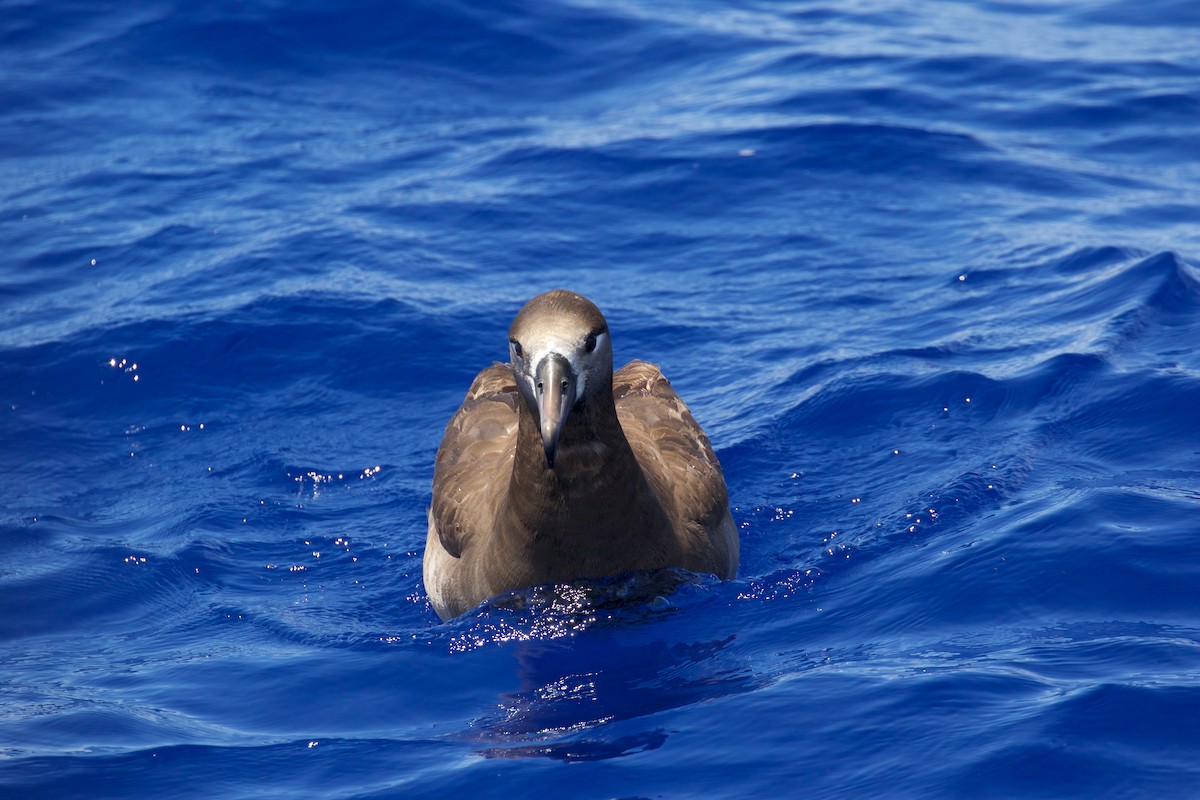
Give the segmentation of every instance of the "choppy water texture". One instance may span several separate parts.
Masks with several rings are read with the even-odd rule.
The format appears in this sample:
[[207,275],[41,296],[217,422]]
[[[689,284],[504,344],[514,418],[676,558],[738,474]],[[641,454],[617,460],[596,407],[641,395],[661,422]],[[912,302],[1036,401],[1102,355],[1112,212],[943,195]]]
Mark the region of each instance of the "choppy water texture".
[[[6,797],[1182,797],[1200,787],[1200,15],[1193,0],[954,2],[384,2],[48,3],[0,1],[0,663],[0,794]],[[433,450],[476,369],[505,354],[505,327],[527,297],[559,285],[590,295],[609,315],[618,359],[657,360],[706,426],[725,468],[743,540],[740,578],[727,583],[683,574],[665,603],[621,602],[620,592],[531,591],[439,625],[419,581]]]

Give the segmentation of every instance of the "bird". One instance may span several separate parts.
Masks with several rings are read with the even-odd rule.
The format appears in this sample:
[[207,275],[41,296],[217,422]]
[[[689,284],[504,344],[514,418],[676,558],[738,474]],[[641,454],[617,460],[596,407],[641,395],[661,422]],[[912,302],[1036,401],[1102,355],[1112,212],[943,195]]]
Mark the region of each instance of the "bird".
[[723,472],[708,438],[657,365],[636,359],[614,373],[610,329],[598,306],[577,293],[558,288],[532,297],[519,311],[508,330],[509,363],[495,363],[479,372],[447,426],[436,455],[422,577],[431,606],[445,622],[509,591],[675,567],[728,579],[736,576],[740,548]]

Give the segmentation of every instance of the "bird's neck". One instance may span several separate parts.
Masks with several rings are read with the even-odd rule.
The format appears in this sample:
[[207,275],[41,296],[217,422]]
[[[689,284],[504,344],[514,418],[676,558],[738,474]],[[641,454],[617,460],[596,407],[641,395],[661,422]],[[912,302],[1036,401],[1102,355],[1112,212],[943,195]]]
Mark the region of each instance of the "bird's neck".
[[[508,524],[499,527],[515,540],[506,543],[527,553],[537,574],[531,576],[536,582],[551,582],[589,576],[580,573],[579,564],[587,564],[583,571],[597,578],[634,568],[621,563],[631,541],[638,540],[637,550],[645,551],[647,545],[661,538],[664,550],[670,541],[668,516],[648,484],[618,420],[611,393],[572,410],[560,435],[553,468],[549,468],[537,424],[531,411],[521,403],[513,472],[504,509]],[[568,569],[576,575],[559,574]]]

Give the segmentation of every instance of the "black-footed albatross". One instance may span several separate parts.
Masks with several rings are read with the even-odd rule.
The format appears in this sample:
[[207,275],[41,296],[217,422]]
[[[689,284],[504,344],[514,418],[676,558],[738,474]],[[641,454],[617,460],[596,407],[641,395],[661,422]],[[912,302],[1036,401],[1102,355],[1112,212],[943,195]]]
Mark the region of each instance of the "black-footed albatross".
[[449,620],[506,591],[546,584],[607,577],[633,571],[677,567],[730,579],[736,573],[740,549],[722,471],[706,435],[656,365],[635,360],[614,373],[609,328],[599,309],[586,298],[562,289],[535,296],[522,308],[509,329],[510,364],[495,363],[477,375],[462,404],[450,420],[436,456],[423,575],[428,596],[440,619]]

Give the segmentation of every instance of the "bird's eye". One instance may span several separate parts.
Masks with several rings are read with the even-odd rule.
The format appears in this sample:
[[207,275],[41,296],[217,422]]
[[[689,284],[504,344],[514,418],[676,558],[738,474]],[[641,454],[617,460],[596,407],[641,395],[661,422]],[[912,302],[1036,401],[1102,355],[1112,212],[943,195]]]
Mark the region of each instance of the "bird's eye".
[[585,340],[585,351],[589,353],[593,352],[597,343],[597,337],[595,333],[589,333]]
[[518,358],[523,358],[523,353],[522,348],[519,342],[515,340],[510,340],[510,344],[512,348],[513,354]]

